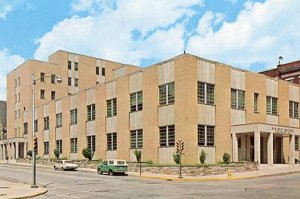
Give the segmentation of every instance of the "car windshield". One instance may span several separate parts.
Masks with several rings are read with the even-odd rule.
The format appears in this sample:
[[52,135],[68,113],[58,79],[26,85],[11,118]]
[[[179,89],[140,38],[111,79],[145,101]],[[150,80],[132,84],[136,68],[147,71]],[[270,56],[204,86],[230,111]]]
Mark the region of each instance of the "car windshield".
[[66,161],[63,162],[65,163],[72,163],[72,161],[68,160]]
[[125,161],[117,161],[117,164],[121,164],[121,165],[125,164]]

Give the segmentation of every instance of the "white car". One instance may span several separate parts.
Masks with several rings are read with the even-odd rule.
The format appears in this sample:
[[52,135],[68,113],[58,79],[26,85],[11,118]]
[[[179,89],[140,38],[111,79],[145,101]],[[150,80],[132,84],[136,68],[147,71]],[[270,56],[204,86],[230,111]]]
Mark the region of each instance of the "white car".
[[66,170],[76,170],[78,167],[78,165],[73,163],[71,160],[59,160],[58,162],[53,165],[55,166],[53,166],[55,170],[59,169]]

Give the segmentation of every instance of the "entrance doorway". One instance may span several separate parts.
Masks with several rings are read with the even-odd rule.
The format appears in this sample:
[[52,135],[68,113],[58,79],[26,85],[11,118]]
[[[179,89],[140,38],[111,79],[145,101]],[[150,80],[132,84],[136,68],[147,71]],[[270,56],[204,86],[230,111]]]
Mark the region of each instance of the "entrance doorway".
[[281,137],[274,136],[273,149],[273,159],[275,164],[282,164],[284,163],[283,159],[282,155],[283,157],[282,143],[283,145],[283,138]]

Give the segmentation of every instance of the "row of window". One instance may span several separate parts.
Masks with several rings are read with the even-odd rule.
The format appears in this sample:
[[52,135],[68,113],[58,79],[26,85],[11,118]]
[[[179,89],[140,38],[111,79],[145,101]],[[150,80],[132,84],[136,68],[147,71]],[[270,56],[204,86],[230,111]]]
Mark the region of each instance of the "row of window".
[[[214,132],[215,127],[213,126],[202,125],[198,125],[198,146],[214,146],[214,136],[215,138]],[[175,147],[175,125],[169,125],[167,126],[163,126],[159,127],[160,139],[160,147]],[[130,131],[130,148],[143,148],[143,131],[144,130],[140,129]],[[117,133],[115,132],[113,133],[109,133],[105,136],[107,136],[107,150],[110,151],[117,150]],[[87,136],[87,147],[91,149],[94,153],[96,149],[96,139],[95,134],[91,136]],[[70,138],[70,147],[71,153],[77,153],[77,138]],[[62,154],[62,140],[56,140],[56,149]],[[44,142],[44,153],[46,156],[49,152],[49,142]]]
[[[198,82],[198,103],[210,105],[214,105],[214,85],[212,84],[207,83],[203,82]],[[236,89],[231,89],[231,108],[234,109],[244,110],[245,108],[245,91]],[[278,115],[278,98],[273,97],[269,96],[266,96],[266,110],[267,114],[274,115]],[[292,118],[298,118],[299,116],[298,110],[299,106],[298,102],[289,101],[289,117]],[[258,114],[258,101],[259,95],[258,93],[254,93],[254,112]]]
[[[51,84],[55,84],[56,82],[56,75],[55,74],[51,74]],[[45,82],[45,76],[46,78],[45,73],[41,72],[40,75],[40,80],[41,82]]]
[[[72,70],[72,62],[70,61],[68,61],[68,70]],[[78,62],[75,62],[74,65],[74,70],[77,71],[78,71]]]
[[[40,99],[45,99],[45,91],[46,90],[42,89],[40,91]],[[55,91],[51,91],[51,100],[55,100],[56,92]]]

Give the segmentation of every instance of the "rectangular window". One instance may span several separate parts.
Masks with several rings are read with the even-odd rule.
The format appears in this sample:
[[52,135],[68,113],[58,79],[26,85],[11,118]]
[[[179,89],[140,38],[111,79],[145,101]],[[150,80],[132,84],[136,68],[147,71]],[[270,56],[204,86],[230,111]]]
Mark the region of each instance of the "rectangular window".
[[71,119],[70,124],[73,125],[77,124],[77,109],[74,109],[70,111],[71,118],[69,119]]
[[298,112],[299,104],[298,102],[290,101],[289,102],[289,116],[290,118],[294,118],[298,119]]
[[70,77],[68,77],[68,86],[72,86],[72,78]]
[[55,76],[56,78],[55,74],[51,74],[51,84],[55,84]]
[[300,140],[299,138],[300,136],[295,136],[295,150],[299,150]]
[[45,77],[45,73],[40,73],[40,81],[43,82],[46,80],[44,79]]
[[115,98],[113,99],[107,100],[107,117],[112,117],[117,115],[117,99]]
[[71,138],[70,141],[70,146],[71,148],[70,149],[71,153],[77,153],[77,138]]
[[71,61],[68,61],[68,69],[71,70],[72,69],[72,65]]
[[79,81],[78,78],[75,78],[75,82],[73,83],[75,83],[75,87],[78,87],[79,82],[77,81]]
[[231,108],[233,109],[237,109],[244,110],[245,106],[245,91],[241,90],[233,89],[231,89]]
[[87,146],[90,150],[91,148],[91,151],[95,152],[96,148],[95,143],[96,145],[95,136],[95,135],[91,136],[87,136]]
[[165,126],[159,127],[160,133],[160,147],[171,147],[175,146],[175,125],[168,125],[170,126]]
[[44,155],[49,155],[49,142],[44,142]]
[[58,153],[62,154],[62,140],[56,140],[56,149],[60,152]]
[[212,84],[202,82],[198,82],[198,103],[212,105],[214,105],[214,85]]
[[172,82],[167,84],[161,85],[159,87],[159,100],[160,106],[168,105],[170,104],[174,104],[175,102],[175,93],[174,82]]
[[110,133],[108,134],[107,135],[107,150],[117,150],[117,133]]
[[55,93],[56,95],[55,91],[51,91],[51,99],[54,100],[55,100]]
[[18,93],[18,102],[20,102],[20,93]]
[[96,75],[99,75],[100,73],[100,68],[98,67],[96,67]]
[[258,93],[254,93],[254,112],[257,113],[258,113],[258,100],[259,94]]
[[267,96],[266,99],[267,105],[266,107],[267,111],[266,109],[267,114],[273,115],[277,115],[278,111],[277,110],[277,101],[278,99],[274,97]]
[[102,68],[102,76],[105,76],[105,68]]
[[95,120],[95,113],[96,115],[95,108],[95,104],[91,104],[93,105],[88,105],[87,108],[87,121],[91,121]]
[[130,94],[130,111],[132,112],[141,111],[143,108],[143,95],[142,91],[141,91],[134,93]]
[[214,128],[216,127],[212,126],[202,125],[198,125],[198,146],[214,146]]
[[139,130],[134,130],[130,131],[131,141],[131,148],[142,148],[143,146],[143,130],[141,129],[137,129]]
[[74,66],[76,67],[74,67],[76,72],[77,70],[78,72],[78,61],[77,63],[76,61]]
[[34,122],[34,132],[38,132],[38,121],[37,118]]
[[28,134],[28,123],[27,122],[23,124],[24,126],[24,134]]
[[44,117],[44,130],[49,130],[49,115],[48,117]]
[[45,99],[45,90],[40,90],[40,99]]
[[56,113],[56,128],[62,127],[62,113],[58,113],[57,115]]

